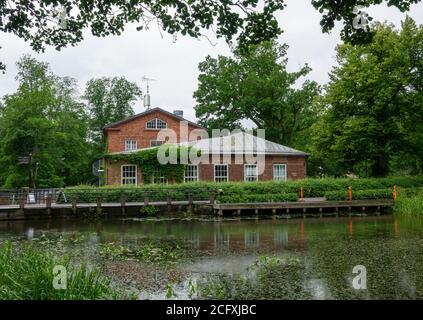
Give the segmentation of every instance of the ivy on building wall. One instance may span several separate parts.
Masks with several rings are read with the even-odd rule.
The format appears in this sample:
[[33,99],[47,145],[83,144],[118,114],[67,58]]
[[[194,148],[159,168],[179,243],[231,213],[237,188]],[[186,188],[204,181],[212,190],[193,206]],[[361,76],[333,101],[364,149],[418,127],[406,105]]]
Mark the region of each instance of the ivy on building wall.
[[[105,156],[109,161],[110,163],[114,163],[124,161],[128,163],[137,165],[140,168],[144,183],[150,183],[153,181],[154,175],[159,173],[161,177],[165,178],[170,182],[182,182],[184,178],[185,162],[180,160],[188,159],[192,147],[181,147],[179,146],[165,145],[156,148],[152,148],[127,154],[106,154]],[[165,157],[170,161],[164,164],[159,162],[159,157]],[[197,156],[200,156],[200,151],[197,151]]]

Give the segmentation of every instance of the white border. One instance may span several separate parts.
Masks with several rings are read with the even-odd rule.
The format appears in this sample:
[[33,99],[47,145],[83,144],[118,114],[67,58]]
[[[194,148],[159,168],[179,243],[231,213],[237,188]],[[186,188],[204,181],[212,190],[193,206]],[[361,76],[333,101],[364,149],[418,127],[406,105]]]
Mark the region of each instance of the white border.
[[[188,181],[191,182],[198,182],[199,180],[199,164],[189,164],[186,166],[196,166],[197,168],[197,173],[196,180],[194,181]],[[184,175],[184,182],[186,182],[186,169],[188,168],[185,168]]]
[[[287,163],[273,163],[272,180],[275,181],[286,181],[287,179]],[[284,172],[285,170],[285,179],[275,179],[275,165],[284,165],[285,169]]]
[[121,165],[121,185],[126,186],[131,185],[133,184],[123,184],[123,167],[126,166],[135,166],[135,186],[139,185],[138,184],[137,177],[137,165],[131,164],[125,164]]
[[[226,166],[227,168],[227,178],[226,182],[227,182],[231,181],[229,179],[229,165],[225,163],[221,164],[214,164],[213,170],[214,178],[214,182],[218,182],[216,180],[216,166]],[[223,181],[218,181],[221,182]]]
[[[259,181],[258,169],[258,165],[256,164],[244,164],[244,173],[243,171],[244,178],[244,182],[255,182]],[[247,181],[246,178],[247,178],[246,175],[246,166],[256,166],[256,170],[257,176],[256,174],[257,179],[254,181]]]

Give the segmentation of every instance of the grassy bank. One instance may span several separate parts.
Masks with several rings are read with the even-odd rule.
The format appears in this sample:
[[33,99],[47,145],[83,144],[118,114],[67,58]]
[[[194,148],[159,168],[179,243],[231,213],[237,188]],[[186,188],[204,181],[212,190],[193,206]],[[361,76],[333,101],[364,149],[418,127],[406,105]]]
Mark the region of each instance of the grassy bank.
[[395,204],[395,211],[400,214],[407,215],[423,215],[423,187],[418,189],[410,190],[408,189],[399,191],[399,195]]
[[105,202],[120,202],[123,198],[127,201],[143,201],[145,196],[151,201],[166,201],[169,196],[173,201],[188,200],[188,194],[192,194],[193,200],[208,200],[212,192],[217,193],[217,200],[224,202],[249,202],[294,201],[298,199],[302,187],[305,197],[326,197],[332,200],[345,200],[348,196],[348,187],[352,186],[354,198],[359,199],[386,198],[392,197],[393,186],[396,185],[404,189],[411,188],[423,187],[423,176],[404,176],[402,177],[356,179],[336,179],[332,178],[279,181],[247,182],[229,182],[225,183],[203,182],[160,185],[144,185],[136,187],[125,187],[119,186],[98,188],[90,186],[81,186],[64,189],[62,195],[57,199],[59,202],[70,201],[75,198],[80,202],[95,202],[98,196]]
[[[17,246],[9,242],[4,242],[0,247],[0,300],[74,300],[97,299],[117,299],[126,297],[123,291],[114,287],[110,279],[102,275],[97,268],[89,268],[85,265],[75,266],[71,265],[68,258],[64,257],[58,257],[44,250],[38,249],[28,245]],[[54,267],[59,265],[65,267],[67,274],[67,280],[66,289],[55,289],[53,285],[56,276],[59,272],[53,273]]]

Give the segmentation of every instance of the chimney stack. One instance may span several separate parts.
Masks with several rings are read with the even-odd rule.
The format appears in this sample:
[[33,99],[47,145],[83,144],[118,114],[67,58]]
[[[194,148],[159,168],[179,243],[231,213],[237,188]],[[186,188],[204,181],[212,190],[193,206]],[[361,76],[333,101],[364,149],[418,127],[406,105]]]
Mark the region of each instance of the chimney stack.
[[174,110],[173,113],[175,115],[181,117],[183,117],[183,110]]

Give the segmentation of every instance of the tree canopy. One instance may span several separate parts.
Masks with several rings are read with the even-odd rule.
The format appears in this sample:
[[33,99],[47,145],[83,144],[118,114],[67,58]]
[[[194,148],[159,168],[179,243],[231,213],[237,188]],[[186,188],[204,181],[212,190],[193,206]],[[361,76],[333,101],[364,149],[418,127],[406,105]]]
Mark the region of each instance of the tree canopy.
[[275,42],[266,42],[259,45],[253,45],[249,47],[248,51],[236,52],[234,57],[219,56],[216,60],[208,56],[199,66],[200,71],[198,88],[194,94],[197,104],[195,109],[201,125],[210,129],[219,128],[227,128],[231,130],[235,128],[242,128],[242,120],[251,120],[257,128],[266,129],[266,137],[273,141],[289,145],[293,145],[305,137],[301,137],[314,121],[313,98],[318,94],[319,90],[317,83],[307,80],[300,84],[300,79],[306,76],[311,70],[306,64],[297,71],[291,73],[286,70],[287,59],[286,55],[287,45],[280,45]]
[[[128,24],[134,23],[138,30],[146,29],[154,22],[164,31],[174,35],[180,34],[198,38],[203,35],[205,30],[215,30],[216,36],[232,41],[235,37],[241,47],[274,39],[281,31],[275,17],[276,11],[284,9],[284,0],[192,0],[188,1],[180,0],[105,0],[101,1],[91,0],[76,1],[72,0],[50,0],[44,1],[12,0],[0,0],[0,31],[12,33],[29,42],[34,51],[42,51],[47,44],[59,49],[71,45],[75,45],[83,40],[83,29],[89,29],[94,36],[103,37],[109,35],[120,35]],[[333,29],[336,21],[344,20],[344,27],[341,35],[344,40],[357,43],[370,41],[372,34],[362,29],[353,28],[353,22],[356,16],[354,9],[357,5],[366,7],[377,4],[386,3],[403,11],[408,11],[411,4],[421,1],[417,0],[313,0],[312,4],[322,15],[321,26],[324,33]],[[0,70],[5,67],[0,61]]]
[[409,168],[415,172],[422,170],[423,144],[423,26],[417,26],[411,18],[407,18],[402,24],[402,31],[395,30],[394,26],[379,23],[374,26],[374,39],[370,44],[359,46],[348,44],[339,45],[337,49],[337,65],[333,68],[321,105],[323,114],[321,120],[314,128],[314,154],[324,159],[323,166],[333,167],[335,163],[338,170],[348,170],[362,175],[375,176],[382,176],[396,170]]

